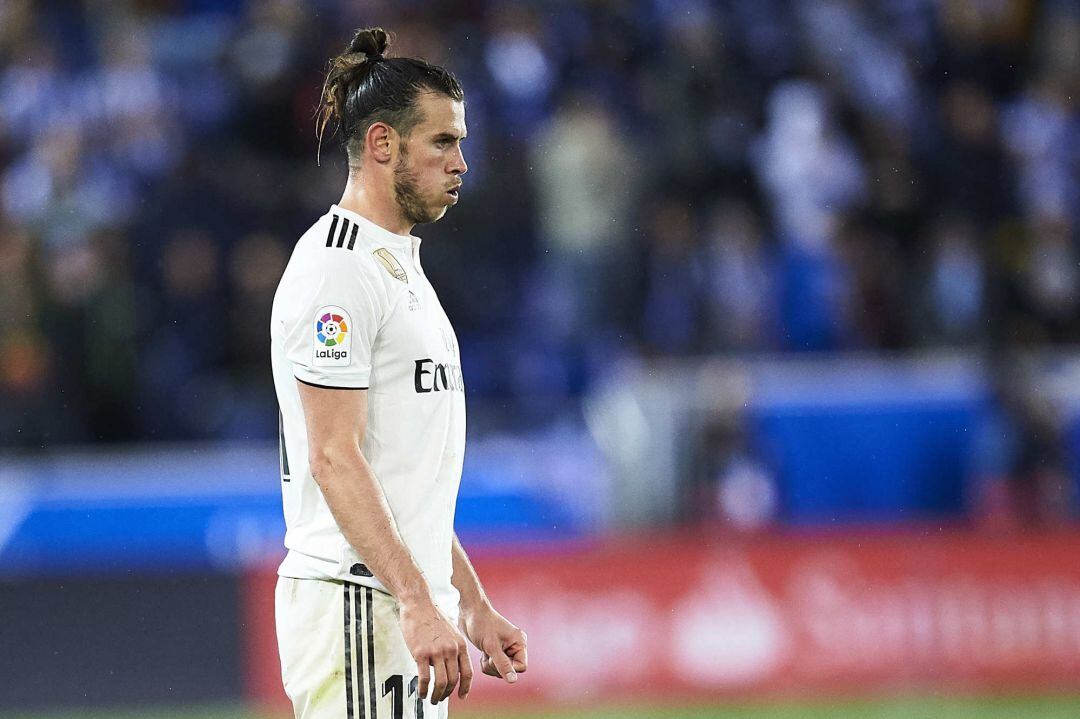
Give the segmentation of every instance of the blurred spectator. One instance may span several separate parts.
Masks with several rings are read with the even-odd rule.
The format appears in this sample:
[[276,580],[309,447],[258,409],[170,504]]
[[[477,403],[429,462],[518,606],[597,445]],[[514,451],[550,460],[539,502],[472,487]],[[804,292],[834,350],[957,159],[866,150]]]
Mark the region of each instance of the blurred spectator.
[[1008,109],[1003,127],[1004,146],[1012,155],[1018,171],[1017,184],[1018,200],[1026,213],[1055,215],[1068,214],[1075,216],[1080,206],[1080,183],[1074,170],[1077,159],[1080,155],[1080,142],[1076,128],[1075,102],[1064,95],[1064,83],[1049,78],[1041,84],[1032,83]]
[[40,288],[34,261],[35,249],[30,231],[13,225],[0,225],[0,305],[7,310],[0,317],[0,331],[5,335],[34,324],[40,312],[39,301]]
[[1001,531],[1061,525],[1072,513],[1073,484],[1068,475],[1068,460],[1063,419],[1050,400],[1030,386],[1016,357],[996,357],[989,361],[993,385],[993,402],[975,439],[970,470],[969,498],[974,519],[987,528]]
[[1080,261],[1069,222],[1064,217],[1038,217],[1029,219],[1022,286],[1031,314],[1038,319],[1040,339],[1061,341],[1076,336],[1078,303],[1080,303]]
[[971,221],[961,216],[953,216],[940,221],[933,230],[930,240],[930,256],[920,293],[919,320],[915,322],[920,341],[929,344],[970,344],[978,338],[985,319],[986,277],[975,228]]
[[634,235],[631,228],[641,169],[630,142],[624,137],[607,109],[584,93],[571,93],[535,137],[532,151],[538,216],[543,254],[540,265],[545,287],[552,291],[546,306],[539,311],[553,311],[545,329],[559,338],[585,343],[590,335],[614,318],[622,301]]
[[71,415],[57,406],[57,396],[48,388],[56,372],[52,353],[54,345],[40,327],[42,310],[41,293],[42,286],[30,233],[17,227],[0,225],[0,306],[4,311],[0,318],[0,407],[0,436],[6,444],[27,447],[38,446],[49,439],[52,431],[58,431],[63,438],[63,425],[52,423],[57,416]]
[[849,294],[851,278],[835,241],[844,213],[853,210],[864,194],[864,177],[861,161],[851,143],[838,134],[830,118],[824,91],[810,81],[783,82],[775,88],[768,102],[766,127],[753,149],[756,172],[770,202],[779,237],[784,245],[784,269],[782,310],[785,348],[797,350],[837,349],[851,341]]
[[178,229],[165,239],[158,276],[162,293],[158,300],[160,304],[141,320],[141,334],[149,340],[140,360],[143,369],[141,393],[146,398],[141,417],[148,438],[165,437],[196,438],[217,435],[224,423],[223,414],[230,399],[223,390],[226,378],[220,371],[233,340],[228,309],[221,285],[221,249],[207,233],[197,229]]
[[545,39],[541,35],[542,27],[536,12],[532,7],[522,3],[495,3],[488,8],[488,25],[483,48],[485,66],[498,99],[498,120],[508,126],[526,130],[547,113],[547,105],[555,85],[554,67],[544,47]]
[[742,162],[746,144],[752,138],[755,90],[733,64],[728,48],[729,32],[717,3],[673,2],[661,16],[664,51],[643,69],[639,86],[643,114],[650,119],[652,157],[662,156],[665,173],[685,185],[701,185],[715,181],[725,172],[736,170]]
[[277,285],[288,259],[283,241],[269,233],[253,233],[239,240],[228,259],[228,275],[235,294],[228,307],[228,341],[225,348],[227,365],[231,367],[230,380],[235,396],[223,434],[231,438],[248,438],[273,432],[277,414],[276,401],[259,391],[265,379],[265,360],[270,350],[267,329],[270,322],[270,309]]
[[855,218],[850,218],[839,230],[836,243],[849,281],[843,300],[843,320],[851,334],[847,342],[855,346],[872,349],[898,349],[909,344],[904,309],[905,301],[904,268],[897,242],[883,229],[873,228]]
[[684,518],[717,522],[735,531],[755,531],[769,528],[779,518],[779,490],[774,476],[752,450],[747,441],[743,419],[738,412],[729,409],[720,411],[705,423],[694,460],[696,481],[696,486],[684,494],[688,504],[683,513]]
[[796,4],[802,24],[808,28],[807,36],[812,52],[812,61],[820,73],[838,78],[838,85],[850,96],[852,103],[865,109],[868,119],[892,125],[906,131],[911,128],[917,111],[917,89],[905,56],[900,46],[902,36],[883,31],[883,26],[875,26],[871,13],[857,11],[856,4],[847,0],[814,0]]
[[943,132],[941,153],[934,165],[936,178],[934,196],[941,198],[948,197],[951,203],[969,216],[978,217],[983,223],[1003,217],[1011,206],[1011,197],[1007,187],[1004,160],[997,138],[997,111],[986,88],[967,81],[953,81],[946,85],[940,97]]
[[644,233],[648,244],[645,255],[640,333],[646,352],[662,354],[688,354],[697,350],[702,340],[701,316],[704,293],[705,273],[700,251],[701,239],[692,209],[685,197],[673,196],[654,201],[646,213]]
[[134,381],[140,361],[140,342],[136,326],[137,298],[130,272],[127,245],[118,235],[103,231],[71,244],[54,248],[48,253],[46,284],[50,291],[51,303],[43,313],[48,335],[64,337],[54,350],[59,369],[57,383],[84,427],[80,439],[92,441],[117,441],[127,439],[136,434],[136,415],[137,389]]
[[780,237],[787,243],[809,253],[825,253],[834,234],[839,216],[856,205],[863,196],[865,180],[860,158],[851,143],[838,133],[830,118],[825,94],[819,86],[806,81],[782,83],[775,88],[768,101],[766,128],[754,147],[757,175],[770,200]]
[[714,209],[706,235],[704,262],[705,289],[707,306],[705,348],[711,351],[760,351],[776,348],[778,337],[776,297],[778,279],[775,252],[763,236],[760,220],[746,203],[732,201],[721,204]]

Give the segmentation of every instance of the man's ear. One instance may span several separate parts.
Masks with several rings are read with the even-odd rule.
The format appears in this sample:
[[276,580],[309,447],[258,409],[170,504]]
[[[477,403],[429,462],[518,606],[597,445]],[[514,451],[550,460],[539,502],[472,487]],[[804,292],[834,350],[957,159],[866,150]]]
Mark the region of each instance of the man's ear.
[[384,122],[375,122],[368,129],[365,136],[365,148],[375,161],[381,164],[389,162],[393,153],[393,147],[398,141],[398,136],[395,130]]

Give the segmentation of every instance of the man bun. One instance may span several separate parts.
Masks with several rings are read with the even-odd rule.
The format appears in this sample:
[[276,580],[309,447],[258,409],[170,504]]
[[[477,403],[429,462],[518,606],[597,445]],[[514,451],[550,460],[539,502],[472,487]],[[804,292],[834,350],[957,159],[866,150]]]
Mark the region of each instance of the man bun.
[[362,53],[370,60],[382,59],[390,43],[390,36],[384,29],[377,27],[357,30],[348,47],[350,53]]

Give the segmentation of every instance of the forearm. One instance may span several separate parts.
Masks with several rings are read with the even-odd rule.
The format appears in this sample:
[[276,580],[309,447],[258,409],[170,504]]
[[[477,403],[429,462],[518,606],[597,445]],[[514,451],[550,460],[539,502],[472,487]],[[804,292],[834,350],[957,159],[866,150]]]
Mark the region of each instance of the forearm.
[[524,672],[527,668],[526,640],[525,633],[508,621],[492,607],[480,582],[477,574],[455,533],[453,540],[453,569],[452,582],[461,595],[459,625],[467,637],[483,654],[481,666],[485,674],[503,678],[510,683],[517,682],[517,672]]
[[334,517],[347,541],[358,552],[373,575],[401,602],[432,601],[430,589],[414,559],[402,540],[382,490],[369,465],[358,448],[352,448],[334,453],[329,452],[311,460],[312,472]]
[[458,538],[455,532],[452,549],[453,565],[452,583],[459,592],[460,596],[460,606],[463,612],[471,612],[488,605],[488,600],[476,572]]

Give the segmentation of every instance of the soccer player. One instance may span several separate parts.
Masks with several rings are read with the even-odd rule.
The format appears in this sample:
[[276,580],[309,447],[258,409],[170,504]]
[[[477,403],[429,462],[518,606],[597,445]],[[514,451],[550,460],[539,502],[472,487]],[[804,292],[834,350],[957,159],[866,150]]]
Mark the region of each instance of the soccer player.
[[331,120],[341,132],[350,172],[342,198],[299,239],[277,290],[272,309],[272,366],[281,415],[281,464],[287,555],[280,567],[276,596],[276,621],[284,685],[298,718],[446,718],[446,701],[456,686],[463,699],[474,678],[465,639],[482,651],[482,672],[514,683],[527,666],[525,634],[493,609],[452,527],[465,443],[464,390],[456,335],[419,260],[420,239],[410,234],[415,224],[435,222],[455,203],[467,168],[460,146],[466,135],[464,93],[453,74],[419,59],[387,57],[388,33],[376,28],[358,31],[344,53],[333,59],[323,88],[319,135]]

